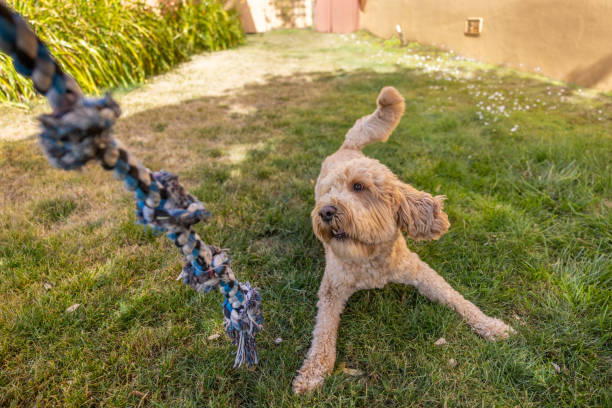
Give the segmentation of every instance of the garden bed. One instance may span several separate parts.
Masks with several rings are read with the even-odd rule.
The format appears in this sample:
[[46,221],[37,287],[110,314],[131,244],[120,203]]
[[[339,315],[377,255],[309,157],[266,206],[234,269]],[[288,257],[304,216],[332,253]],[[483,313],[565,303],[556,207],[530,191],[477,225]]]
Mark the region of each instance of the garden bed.
[[[186,1],[161,10],[136,2],[125,3],[120,0],[94,1],[78,0],[9,0],[8,4],[13,7],[28,21],[58,59],[62,67],[75,78],[87,94],[98,94],[105,90],[118,86],[128,86],[142,82],[149,76],[166,71],[195,53],[206,50],[219,50],[235,46],[244,39],[239,21],[233,12],[225,11],[220,1],[212,0],[197,2]],[[6,55],[0,55],[0,101],[27,102],[36,97],[30,81],[18,75]]]

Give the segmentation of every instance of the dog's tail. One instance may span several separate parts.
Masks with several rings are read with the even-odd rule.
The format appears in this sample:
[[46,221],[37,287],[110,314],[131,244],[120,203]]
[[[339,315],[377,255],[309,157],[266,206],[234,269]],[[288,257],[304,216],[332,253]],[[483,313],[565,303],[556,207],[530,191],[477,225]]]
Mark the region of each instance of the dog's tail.
[[385,87],[381,91],[377,99],[377,109],[371,114],[360,118],[348,132],[345,137],[345,141],[341,148],[360,150],[368,144],[379,141],[385,142],[398,124],[405,108],[404,97],[393,87]]

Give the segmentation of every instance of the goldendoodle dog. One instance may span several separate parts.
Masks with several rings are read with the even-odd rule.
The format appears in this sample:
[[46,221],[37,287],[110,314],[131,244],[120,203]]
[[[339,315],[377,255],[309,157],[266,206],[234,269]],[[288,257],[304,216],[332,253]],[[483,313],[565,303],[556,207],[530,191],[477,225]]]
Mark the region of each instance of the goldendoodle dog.
[[380,92],[375,112],[358,120],[348,132],[340,149],[324,160],[315,188],[316,205],[311,214],[313,230],[325,249],[326,268],[318,294],[318,309],[311,347],[293,385],[294,392],[301,393],[321,386],[325,376],[334,368],[337,332],[341,314],[349,297],[358,290],[384,287],[388,282],[402,283],[416,287],[420,293],[432,300],[451,307],[480,335],[491,340],[508,337],[514,330],[502,321],[488,316],[451,287],[447,282],[407,247],[403,231],[413,240],[438,239],[448,230],[450,224],[443,210],[444,196],[434,196],[420,191],[401,181],[385,166],[378,161],[365,156],[361,151],[365,145],[378,141],[386,141],[398,123],[404,111],[404,100],[395,88],[387,87]]

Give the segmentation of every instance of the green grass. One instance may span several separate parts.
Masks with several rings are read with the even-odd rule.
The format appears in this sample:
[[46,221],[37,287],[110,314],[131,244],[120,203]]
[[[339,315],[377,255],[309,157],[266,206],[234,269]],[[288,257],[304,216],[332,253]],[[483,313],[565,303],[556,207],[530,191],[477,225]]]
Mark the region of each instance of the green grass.
[[[118,87],[126,87],[143,82],[148,76],[166,71],[195,53],[205,50],[217,50],[229,48],[242,42],[243,34],[235,13],[225,11],[220,1],[210,0],[178,2],[179,6],[173,9],[166,9],[161,13],[144,6],[142,1],[133,1],[130,6],[126,6],[129,2],[118,0],[92,1],[76,0],[9,0],[8,3],[28,21],[59,62],[62,68],[74,77],[87,94],[97,94],[107,89]],[[0,102],[10,102],[27,103],[36,98],[35,92],[29,81],[16,73],[9,58],[0,54]]]
[[[4,181],[0,215],[0,406],[167,406],[442,406],[601,407],[611,405],[610,300],[612,273],[612,125],[609,96],[461,59],[434,49],[413,44],[403,49],[363,36],[336,36],[331,43],[314,33],[289,31],[251,37],[245,49],[264,48],[288,63],[305,57],[351,65],[348,70],[270,77],[267,82],[248,85],[231,96],[202,98],[138,113],[121,120],[116,134],[151,167],[177,171],[192,192],[206,203],[216,216],[197,230],[205,241],[232,249],[236,274],[261,288],[265,310],[265,331],[258,337],[261,364],[253,369],[231,369],[233,347],[224,336],[208,341],[209,335],[223,332],[219,294],[199,295],[174,280],[182,264],[173,244],[135,227],[131,199],[118,183],[96,166],[72,174],[51,169],[32,141],[0,142],[0,168]],[[507,320],[519,332],[509,340],[490,344],[477,336],[452,311],[428,301],[411,288],[398,285],[358,293],[351,298],[341,321],[336,369],[321,391],[309,396],[293,396],[290,384],[308,349],[316,310],[316,293],[324,267],[323,250],[312,234],[309,217],[313,202],[313,189],[321,161],[341,144],[346,131],[358,117],[372,112],[379,89],[386,85],[395,85],[406,98],[406,115],[387,143],[369,146],[365,153],[384,162],[402,179],[423,190],[449,196],[445,206],[453,226],[439,242],[408,243],[427,262],[486,313]],[[129,123],[149,123],[150,140],[132,140]],[[247,115],[231,111],[232,104],[255,106]],[[342,366],[363,370],[362,377],[343,374]],[[444,336],[449,344],[437,348],[433,343]],[[83,305],[70,314],[65,310],[76,302]]]

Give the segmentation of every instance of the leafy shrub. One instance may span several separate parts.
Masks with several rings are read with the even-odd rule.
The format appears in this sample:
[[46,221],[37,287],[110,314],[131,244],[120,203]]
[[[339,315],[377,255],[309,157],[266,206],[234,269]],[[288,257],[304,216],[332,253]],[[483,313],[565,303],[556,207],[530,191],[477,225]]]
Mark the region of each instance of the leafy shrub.
[[[87,0],[8,0],[8,4],[20,13],[30,24],[56,57],[65,71],[74,76],[87,94],[99,94],[103,90],[120,85],[125,86],[141,82],[148,76],[166,71],[192,54],[204,50],[216,50],[225,49],[239,44],[244,37],[239,21],[233,12],[225,11],[219,0],[183,1],[175,7],[160,12],[138,3],[128,5],[120,0],[91,1]],[[3,53],[0,57],[0,101],[25,102],[36,96],[30,82],[16,73],[9,58]]]

